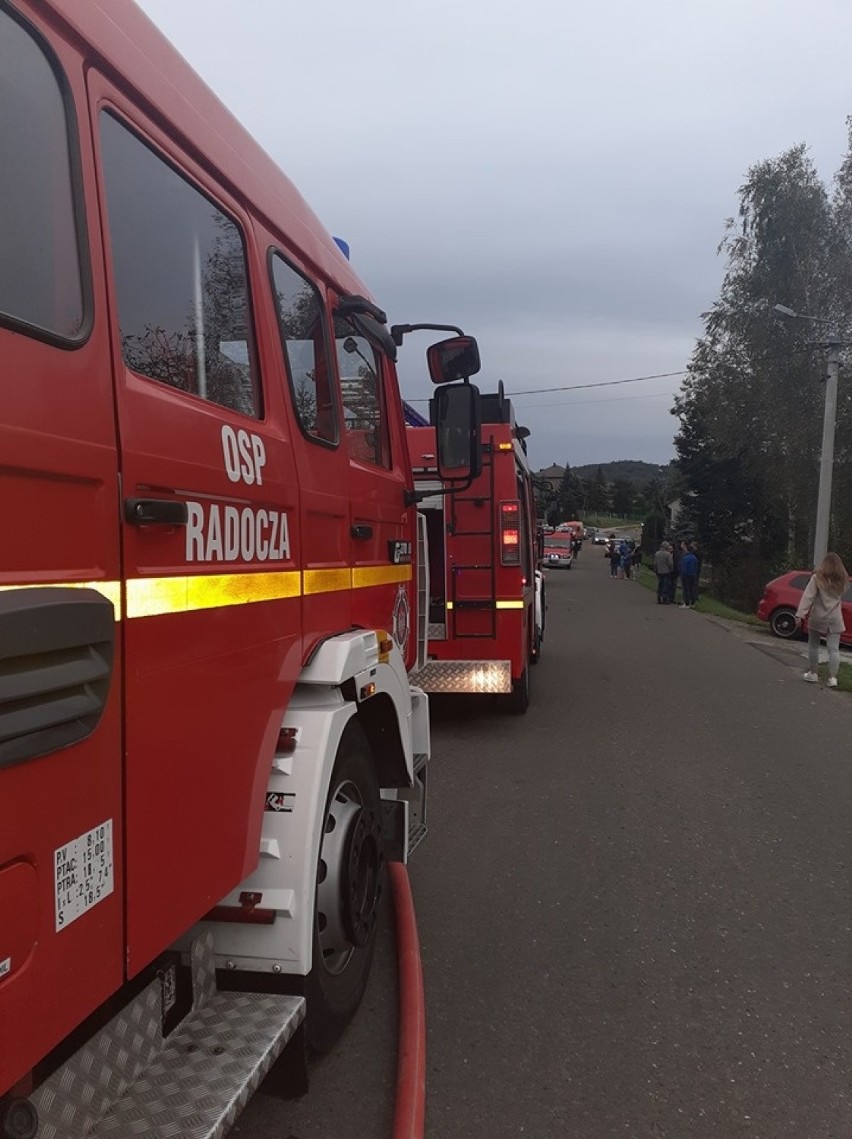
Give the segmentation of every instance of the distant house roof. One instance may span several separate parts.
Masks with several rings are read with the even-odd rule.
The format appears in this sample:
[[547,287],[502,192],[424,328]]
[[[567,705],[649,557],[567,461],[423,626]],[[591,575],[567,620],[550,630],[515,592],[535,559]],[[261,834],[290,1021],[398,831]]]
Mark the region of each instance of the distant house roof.
[[557,478],[561,478],[564,473],[564,468],[556,464],[553,464],[537,472],[540,477],[548,479]]

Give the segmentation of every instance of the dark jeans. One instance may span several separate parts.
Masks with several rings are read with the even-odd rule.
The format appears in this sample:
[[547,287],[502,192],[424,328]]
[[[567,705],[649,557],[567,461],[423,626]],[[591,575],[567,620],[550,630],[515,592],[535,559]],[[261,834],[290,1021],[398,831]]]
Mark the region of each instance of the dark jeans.
[[681,579],[682,583],[683,603],[689,606],[694,605],[698,599],[698,575],[683,575]]
[[668,599],[669,593],[669,582],[670,574],[658,573],[657,576],[658,580],[657,587],[657,599],[659,603],[663,603]]

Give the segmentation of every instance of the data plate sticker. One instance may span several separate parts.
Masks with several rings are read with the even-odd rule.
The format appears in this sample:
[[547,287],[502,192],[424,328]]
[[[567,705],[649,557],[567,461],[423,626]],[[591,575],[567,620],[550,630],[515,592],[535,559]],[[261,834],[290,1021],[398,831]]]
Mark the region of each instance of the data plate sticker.
[[114,886],[113,855],[113,828],[111,819],[55,850],[55,887],[56,931],[63,929],[113,892]]

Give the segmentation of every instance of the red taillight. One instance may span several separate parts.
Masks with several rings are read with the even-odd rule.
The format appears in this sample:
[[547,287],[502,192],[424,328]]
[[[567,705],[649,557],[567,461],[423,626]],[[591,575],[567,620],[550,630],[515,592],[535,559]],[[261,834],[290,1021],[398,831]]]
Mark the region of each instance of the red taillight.
[[500,502],[500,525],[501,563],[506,566],[513,566],[520,565],[520,503],[518,499]]

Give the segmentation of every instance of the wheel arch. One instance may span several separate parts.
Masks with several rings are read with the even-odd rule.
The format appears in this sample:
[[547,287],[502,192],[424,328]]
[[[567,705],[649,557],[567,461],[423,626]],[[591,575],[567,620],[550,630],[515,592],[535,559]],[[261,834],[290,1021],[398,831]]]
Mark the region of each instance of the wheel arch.
[[290,749],[275,753],[265,793],[266,799],[257,869],[220,901],[224,907],[239,907],[241,894],[248,891],[262,894],[261,907],[275,909],[277,919],[270,925],[212,921],[217,967],[249,972],[305,976],[311,969],[317,861],[332,775],[343,735],[350,721],[357,720],[366,737],[379,787],[402,788],[413,786],[414,745],[424,732],[428,749],[428,702],[421,692],[415,707],[400,651],[382,631],[355,630],[330,639],[319,646],[300,675],[281,726],[292,734]]
[[358,630],[324,642],[313,656],[302,677],[302,684],[334,684],[339,686],[345,698],[356,704],[357,714],[373,752],[380,787],[409,787],[413,782],[414,752],[412,737],[412,692],[401,653],[389,634],[381,630],[369,631]]
[[377,692],[377,694],[359,705],[356,716],[361,725],[370,746],[379,786],[383,788],[400,788],[410,786],[411,780],[410,766],[406,753],[397,706],[388,692]]

